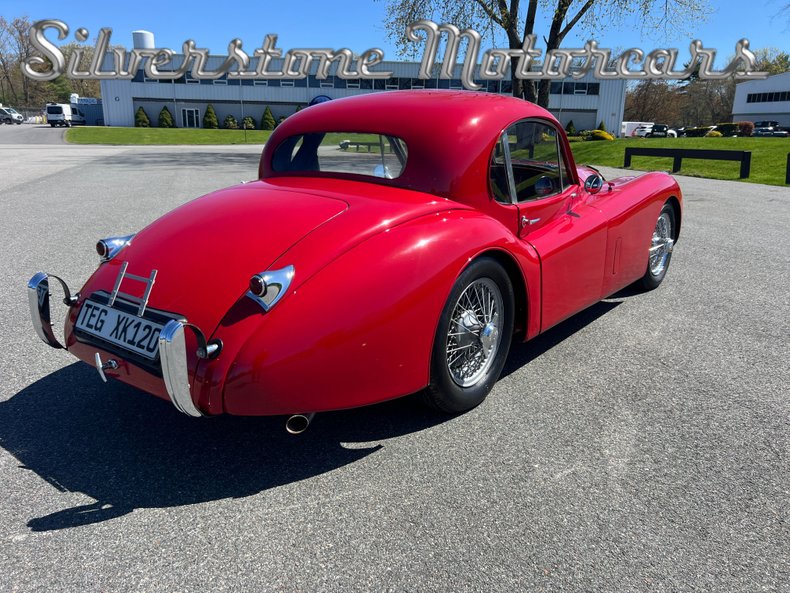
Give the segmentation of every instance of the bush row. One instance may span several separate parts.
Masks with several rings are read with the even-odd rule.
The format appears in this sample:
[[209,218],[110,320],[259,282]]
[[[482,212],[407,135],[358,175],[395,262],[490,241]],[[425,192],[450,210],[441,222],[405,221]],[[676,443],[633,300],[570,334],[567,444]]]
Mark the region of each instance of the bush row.
[[[226,129],[246,129],[251,130],[258,129],[256,119],[251,116],[245,116],[240,125],[235,116],[228,114],[222,122],[222,127]],[[203,128],[208,129],[218,129],[220,124],[212,104],[208,104],[202,120]],[[157,124],[161,128],[177,128],[174,118],[167,106],[163,106],[159,114]],[[278,125],[269,106],[265,107],[261,121],[260,130],[272,130]],[[135,127],[151,127],[151,122],[144,108],[140,106],[135,113]],[[285,118],[281,117],[280,122]]]

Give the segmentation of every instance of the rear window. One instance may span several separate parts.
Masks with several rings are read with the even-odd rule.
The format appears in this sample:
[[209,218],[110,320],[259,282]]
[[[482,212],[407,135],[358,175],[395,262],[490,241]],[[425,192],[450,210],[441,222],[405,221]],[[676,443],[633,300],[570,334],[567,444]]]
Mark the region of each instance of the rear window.
[[57,105],[50,105],[52,106],[47,106],[47,113],[50,114],[62,114],[63,110],[61,106]]
[[322,132],[291,136],[282,141],[274,152],[272,167],[277,173],[305,173],[314,172],[351,174],[392,179],[399,177],[405,168],[408,154],[407,146],[401,139],[393,136],[371,133]]

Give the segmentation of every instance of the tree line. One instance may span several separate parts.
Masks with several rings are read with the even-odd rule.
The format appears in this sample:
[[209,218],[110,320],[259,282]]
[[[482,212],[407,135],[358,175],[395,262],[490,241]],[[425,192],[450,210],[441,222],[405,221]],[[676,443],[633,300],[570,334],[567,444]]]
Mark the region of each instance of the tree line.
[[[731,121],[736,84],[735,79],[719,80],[703,80],[693,74],[687,81],[644,80],[630,87],[626,94],[624,117],[625,121],[648,121],[664,123],[674,127],[704,126]],[[775,48],[756,49],[757,71],[766,71],[772,75],[790,71],[790,54]]]
[[[21,111],[40,111],[47,102],[68,102],[71,94],[76,93],[81,96],[100,97],[100,86],[97,80],[74,80],[62,75],[54,80],[45,82],[31,80],[22,74],[21,65],[25,60],[34,55],[34,50],[30,43],[28,32],[32,24],[29,18],[25,16],[9,19],[0,15],[0,103],[12,106]],[[72,42],[59,47],[68,61],[75,50],[79,48],[84,50],[79,64],[82,69],[87,69],[93,57],[94,50],[92,46]]]

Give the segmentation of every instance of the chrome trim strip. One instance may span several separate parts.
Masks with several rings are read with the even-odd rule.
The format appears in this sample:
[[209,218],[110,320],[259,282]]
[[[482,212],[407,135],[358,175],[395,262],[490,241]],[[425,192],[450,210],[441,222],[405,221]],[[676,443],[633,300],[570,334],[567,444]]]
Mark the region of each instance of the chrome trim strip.
[[511,204],[518,204],[516,188],[512,166],[512,161],[508,137],[507,130],[503,130],[500,136],[500,140],[502,144],[504,160],[508,182]]
[[285,295],[290,285],[295,274],[295,268],[292,264],[281,269],[265,271],[258,274],[263,280],[267,288],[265,295],[261,297],[248,290],[246,296],[255,301],[267,312],[279,302]]
[[176,408],[181,412],[192,417],[199,417],[203,416],[202,412],[196,407],[192,399],[188,376],[187,360],[185,336],[185,326],[182,322],[171,320],[163,328],[159,337],[159,351],[163,377],[169,398]]
[[[50,296],[48,275],[42,272],[38,272],[28,281],[28,293],[31,318],[34,329],[41,340],[52,347],[59,349],[65,349],[63,345],[58,341],[53,332],[49,302]],[[68,290],[66,287],[67,298],[69,298]]]
[[128,266],[128,262],[123,262],[120,272],[116,279],[110,298],[108,302],[108,306],[112,307],[113,306],[117,296],[127,268]]
[[[123,262],[108,302],[108,306],[112,307],[116,299],[120,294],[124,299],[138,304],[137,316],[141,317],[144,315],[157,274],[157,270],[152,270],[148,278],[127,273],[128,262]],[[124,279],[131,279],[145,284],[146,288],[142,297],[137,297],[120,291],[121,285]]]

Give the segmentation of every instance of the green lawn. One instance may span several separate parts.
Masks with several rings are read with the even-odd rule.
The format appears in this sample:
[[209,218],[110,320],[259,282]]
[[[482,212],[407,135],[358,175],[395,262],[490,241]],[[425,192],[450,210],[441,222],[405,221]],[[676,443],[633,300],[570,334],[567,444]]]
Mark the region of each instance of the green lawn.
[[177,129],[156,128],[94,127],[72,127],[66,131],[66,139],[69,143],[82,144],[141,145],[178,145],[245,144],[243,143],[263,145],[271,135],[270,131],[253,130],[195,129],[175,128]]
[[[742,181],[775,185],[784,185],[787,157],[790,152],[790,138],[766,138],[638,138],[620,139],[613,141],[591,141],[570,143],[577,163],[623,168],[625,148],[629,146],[665,148],[678,148],[743,150],[752,151],[750,177]],[[740,162],[687,159],[683,158],[682,167],[678,174],[683,175],[730,180],[739,180]],[[673,158],[633,156],[631,168],[644,171],[671,171]]]

